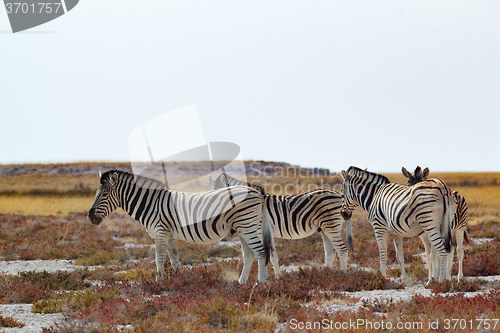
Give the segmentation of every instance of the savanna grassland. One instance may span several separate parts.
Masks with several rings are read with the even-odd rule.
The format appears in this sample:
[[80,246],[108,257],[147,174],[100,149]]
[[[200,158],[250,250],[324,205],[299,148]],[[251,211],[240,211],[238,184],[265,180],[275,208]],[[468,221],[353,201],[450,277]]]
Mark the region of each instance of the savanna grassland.
[[[27,271],[16,275],[0,274],[0,304],[31,303],[33,313],[62,313],[65,319],[43,332],[116,332],[124,329],[137,332],[244,332],[307,331],[307,323],[348,323],[361,321],[375,323],[424,323],[421,327],[400,330],[418,332],[439,332],[500,331],[500,323],[493,329],[494,319],[500,319],[500,284],[489,278],[500,274],[500,173],[430,173],[431,177],[439,177],[467,199],[469,207],[469,236],[484,241],[467,244],[464,265],[464,276],[474,277],[461,282],[456,280],[428,285],[429,295],[416,294],[405,300],[383,298],[359,301],[363,292],[400,290],[406,287],[397,279],[399,272],[393,248],[389,247],[389,279],[384,279],[377,271],[379,264],[378,247],[365,213],[359,209],[354,212],[354,251],[349,254],[350,270],[344,273],[323,268],[324,252],[321,237],[317,234],[305,239],[292,241],[276,240],[280,264],[287,268],[279,279],[274,279],[273,272],[269,267],[270,282],[266,284],[257,283],[255,262],[247,285],[236,283],[242,268],[241,250],[235,236],[210,247],[178,242],[183,267],[174,270],[167,264],[165,281],[155,282],[154,244],[141,225],[122,212],[115,212],[97,227],[86,221],[86,212],[91,205],[99,183],[98,170],[118,169],[131,170],[127,164],[81,163],[64,165],[0,166],[0,261],[71,259],[79,268],[73,271],[45,272]],[[261,185],[270,193],[280,194],[323,187],[340,190],[341,178],[323,169],[298,169],[287,164],[249,161],[249,180]],[[424,251],[419,239],[404,239],[404,254],[411,286],[422,286],[427,277],[427,271],[421,255]],[[360,332],[367,331],[392,331],[384,327],[348,326],[341,330],[321,325],[324,331]],[[22,327],[23,322],[0,314],[0,327]],[[405,178],[398,174],[385,174],[394,182],[405,183]],[[461,319],[457,325],[446,328],[445,319]],[[436,321],[440,323],[437,331],[428,325]],[[194,168],[192,163],[182,168]],[[458,274],[454,263],[453,274]]]

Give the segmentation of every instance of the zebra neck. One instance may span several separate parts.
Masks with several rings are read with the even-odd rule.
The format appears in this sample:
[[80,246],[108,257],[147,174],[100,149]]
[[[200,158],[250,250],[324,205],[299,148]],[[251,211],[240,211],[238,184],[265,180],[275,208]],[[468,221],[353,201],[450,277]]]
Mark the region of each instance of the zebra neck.
[[137,221],[144,225],[145,225],[146,219],[149,221],[160,213],[156,205],[163,195],[165,195],[171,191],[165,190],[143,188],[132,183],[128,184],[124,184],[121,188],[120,195],[120,207]]
[[378,190],[381,185],[375,184],[364,184],[364,187],[363,185],[359,185],[356,191],[356,199],[360,206],[367,212],[369,212],[373,199]]

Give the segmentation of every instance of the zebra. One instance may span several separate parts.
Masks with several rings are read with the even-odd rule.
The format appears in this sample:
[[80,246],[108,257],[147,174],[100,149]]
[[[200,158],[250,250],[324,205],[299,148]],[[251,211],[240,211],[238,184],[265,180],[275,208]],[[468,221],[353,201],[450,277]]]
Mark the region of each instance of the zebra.
[[[465,198],[456,191],[452,191],[453,198],[456,205],[452,222],[452,232],[454,233],[456,240],[456,244],[452,243],[452,248],[448,258],[448,263],[447,272],[451,277],[451,271],[454,253],[457,251],[457,256],[459,264],[458,277],[459,282],[463,277],[463,267],[464,249],[463,244],[464,238],[467,244],[470,242],[467,230],[467,220],[468,206]],[[408,178],[408,186],[414,185],[425,180],[429,173],[429,169],[425,168],[422,173],[421,167],[417,166],[413,174],[408,171],[402,166],[402,172],[405,177]],[[429,251],[431,255],[434,260],[435,255],[430,249],[428,238],[423,240],[427,256],[429,259]],[[433,262],[429,261],[429,266],[432,266]]]
[[446,279],[446,254],[450,252],[451,242],[451,224],[453,205],[451,192],[444,182],[438,179],[430,179],[410,187],[389,182],[387,177],[351,166],[347,171],[342,170],[341,174],[344,180],[342,188],[342,194],[345,204],[344,210],[346,215],[350,215],[355,206],[359,204],[368,214],[369,219],[375,232],[375,236],[379,247],[380,265],[380,273],[386,278],[387,245],[388,235],[393,236],[396,248],[397,260],[400,265],[402,278],[406,280],[406,274],[404,268],[404,258],[402,248],[402,237],[412,237],[419,236],[424,233],[429,237],[430,241],[437,251],[440,259],[439,272],[439,283]]
[[[270,216],[270,220],[273,230],[274,237],[285,239],[304,239],[319,230],[324,244],[325,258],[325,267],[332,268],[335,257],[335,251],[339,257],[341,271],[347,271],[348,251],[343,241],[341,234],[343,222],[341,218],[342,203],[342,196],[337,192],[330,190],[317,190],[289,195],[278,195],[268,194],[259,186],[241,181],[222,173],[216,180],[209,175],[210,184],[216,189],[237,185],[253,187],[263,194],[265,204],[264,208]],[[347,227],[347,247],[352,250],[352,224],[349,219]]]
[[242,284],[247,281],[254,257],[258,258],[259,269],[258,280],[266,283],[267,275],[267,264],[269,260],[272,237],[272,230],[268,219],[262,216],[262,196],[258,191],[247,187],[237,187],[200,193],[185,193],[168,190],[164,184],[152,179],[117,170],[112,170],[102,174],[96,196],[87,216],[89,222],[97,225],[118,207],[122,209],[144,226],[149,236],[154,239],[156,246],[157,281],[163,280],[164,265],[167,251],[173,267],[178,267],[180,263],[176,241],[180,240],[198,244],[211,244],[222,240],[232,229],[238,234],[243,249],[244,265],[238,283]]

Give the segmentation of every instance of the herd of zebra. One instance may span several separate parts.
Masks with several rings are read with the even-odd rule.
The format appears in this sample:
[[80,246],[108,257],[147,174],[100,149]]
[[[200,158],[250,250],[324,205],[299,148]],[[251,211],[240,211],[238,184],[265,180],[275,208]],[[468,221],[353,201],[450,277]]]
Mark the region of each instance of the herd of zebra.
[[[119,207],[144,226],[147,232],[155,240],[156,250],[157,281],[162,280],[167,252],[173,267],[180,265],[177,239],[198,244],[210,244],[218,242],[231,233],[239,237],[243,253],[243,269],[238,283],[247,282],[253,260],[258,257],[258,281],[267,282],[267,264],[271,262],[276,277],[281,276],[274,238],[291,239],[305,238],[319,231],[324,244],[326,267],[333,268],[334,258],[338,255],[342,272],[347,270],[348,250],[352,251],[352,212],[358,204],[366,211],[374,230],[379,249],[381,275],[386,276],[387,248],[388,236],[393,238],[402,279],[407,278],[404,266],[403,237],[420,237],[424,245],[428,263],[429,281],[434,278],[440,282],[451,277],[451,266],[456,246],[459,263],[458,279],[462,279],[463,240],[469,241],[466,228],[467,206],[465,199],[456,192],[452,192],[444,182],[438,179],[428,179],[429,169],[416,168],[413,175],[402,167],[403,174],[409,179],[406,185],[391,183],[385,176],[352,166],[346,171],[342,171],[343,184],[341,193],[331,190],[321,189],[289,195],[275,195],[266,193],[261,187],[237,180],[223,173],[215,179],[209,176],[209,181],[215,190],[201,193],[185,193],[168,190],[163,182],[121,171],[112,170],[102,174],[94,202],[88,213],[88,220],[97,226],[112,212]],[[342,237],[343,222],[347,222],[345,244]]]

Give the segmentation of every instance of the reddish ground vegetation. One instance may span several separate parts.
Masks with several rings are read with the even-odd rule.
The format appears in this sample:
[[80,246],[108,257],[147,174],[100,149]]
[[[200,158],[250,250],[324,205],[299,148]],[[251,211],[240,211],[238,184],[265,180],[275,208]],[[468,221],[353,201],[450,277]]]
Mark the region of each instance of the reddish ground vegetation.
[[[393,322],[411,320],[425,323],[450,317],[469,319],[498,317],[500,312],[498,289],[466,299],[461,292],[485,289],[481,282],[473,281],[436,283],[429,285],[435,294],[447,293],[446,297],[435,295],[428,297],[415,296],[410,302],[383,301],[366,301],[359,312],[342,311],[329,315],[319,309],[330,302],[348,304],[356,302],[340,292],[385,289],[397,289],[403,286],[382,278],[380,274],[356,270],[342,271],[320,268],[324,261],[324,252],[321,237],[317,234],[305,239],[292,241],[277,240],[280,263],[284,265],[313,266],[284,274],[276,280],[269,266],[270,282],[266,284],[256,283],[256,262],[251,271],[249,284],[240,285],[235,281],[241,272],[242,264],[239,246],[234,247],[221,245],[201,246],[179,242],[182,263],[191,265],[174,270],[167,264],[166,278],[161,284],[155,281],[156,267],[151,255],[151,240],[141,226],[126,216],[115,214],[98,227],[87,222],[84,214],[73,214],[66,217],[47,217],[0,215],[0,255],[3,260],[22,259],[75,259],[83,265],[104,265],[92,270],[85,269],[64,273],[28,272],[12,276],[0,275],[0,303],[34,303],[33,311],[43,313],[62,312],[68,320],[45,332],[82,332],[86,331],[115,332],[117,325],[132,325],[136,332],[187,331],[212,332],[213,330],[271,332],[280,324],[290,325],[290,320],[314,322],[326,319],[335,322],[363,319],[369,321],[389,320]],[[349,254],[349,263],[378,270],[379,266],[378,247],[374,239],[373,230],[363,213],[355,213],[354,236],[354,252]],[[467,246],[463,272],[466,276],[499,275],[499,238],[487,243]],[[424,253],[419,238],[405,239],[404,250],[408,275],[426,281],[427,271],[420,257],[414,255]],[[488,229],[475,226],[470,232],[476,235],[488,234]],[[396,264],[394,249],[389,246],[389,264]],[[388,270],[389,276],[399,276],[399,269]],[[143,247],[122,247],[126,244],[137,244]],[[217,258],[237,258],[233,260],[218,261]],[[347,330],[359,332],[364,329]],[[440,331],[446,331],[441,324]]]

